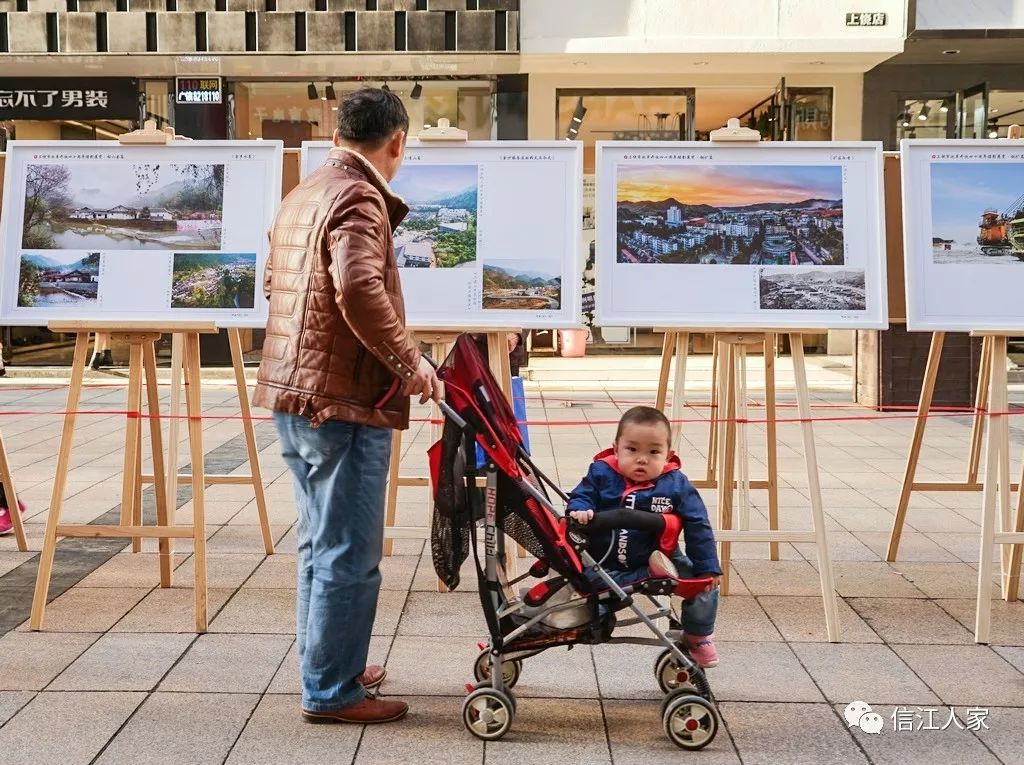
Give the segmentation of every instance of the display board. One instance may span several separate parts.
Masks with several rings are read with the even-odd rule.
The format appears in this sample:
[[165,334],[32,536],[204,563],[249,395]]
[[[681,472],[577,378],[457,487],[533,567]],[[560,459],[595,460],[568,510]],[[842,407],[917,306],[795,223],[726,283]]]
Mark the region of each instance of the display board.
[[[420,143],[411,138],[400,171],[389,185],[410,206],[410,213],[395,231],[394,237],[409,326],[424,328],[439,327],[482,329],[490,327],[563,328],[580,326],[580,245],[582,146],[567,142],[514,142]],[[305,142],[302,146],[302,173],[304,177],[324,163],[331,146],[330,142]]]
[[0,281],[0,325],[44,325],[48,320],[211,321],[226,327],[265,327],[268,305],[261,288],[269,245],[267,234],[280,201],[282,148],[281,141],[185,141],[156,146],[122,145],[115,141],[13,141],[8,144],[0,237],[3,247]]
[[883,328],[887,327],[882,186],[882,148],[880,143],[819,143],[597,142],[597,322],[601,325],[664,326],[691,328]]
[[901,141],[905,271],[908,329],[937,331],[1004,330],[1021,331],[1024,323],[1024,142],[991,140],[930,141],[914,139]]

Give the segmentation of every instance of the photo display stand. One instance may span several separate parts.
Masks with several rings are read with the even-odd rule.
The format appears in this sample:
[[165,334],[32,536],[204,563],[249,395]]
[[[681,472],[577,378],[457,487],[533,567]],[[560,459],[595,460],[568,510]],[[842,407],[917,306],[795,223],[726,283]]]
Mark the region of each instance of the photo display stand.
[[[824,513],[803,350],[803,328],[768,328],[665,326],[665,334],[656,403],[664,412],[673,354],[676,360],[670,418],[679,421],[685,408],[685,376],[690,332],[711,332],[713,337],[712,425],[710,429],[708,466],[705,479],[692,482],[699,488],[715,488],[718,492],[718,523],[715,531],[723,574],[721,588],[723,596],[729,593],[731,543],[752,542],[769,543],[771,560],[778,560],[778,543],[813,543],[815,548],[823,602],[826,635],[830,643],[840,641],[840,627],[832,561]],[[809,488],[811,531],[778,530],[778,482],[774,360],[777,336],[788,333],[792,349],[796,394]],[[768,456],[768,478],[751,480],[747,414],[748,391],[747,356],[752,349],[763,350],[766,368],[766,421]],[[711,132],[711,144],[722,142],[761,143],[759,132],[740,127],[738,119],[732,118],[724,128]],[[766,489],[769,494],[769,531],[750,528],[750,489]],[[680,442],[682,429],[678,421],[673,432],[673,447]]]
[[[1000,545],[1000,593],[1005,601],[1018,600],[1024,533],[1024,477],[1011,484],[1010,463],[1007,338],[1023,335],[1022,329],[1008,329],[1019,315],[1019,278],[1014,267],[1017,248],[1011,235],[1013,224],[1005,221],[1004,241],[999,241],[999,211],[1016,196],[1003,217],[1016,218],[1024,201],[1017,183],[1005,188],[998,163],[1020,156],[1021,127],[1011,124],[1006,140],[943,142],[936,146],[902,142],[901,159],[908,328],[932,330],[931,345],[899,502],[890,537],[887,559],[895,561],[912,491],[978,491],[982,492],[975,630],[975,642],[988,644],[991,630],[993,546]],[[983,341],[965,482],[919,482],[915,480],[926,422],[932,400],[946,330],[966,330]],[[956,229],[945,205],[949,197],[960,214],[975,215],[970,233]],[[973,294],[961,294],[965,280],[992,293],[981,312]],[[929,175],[937,163],[946,163],[937,179],[931,176],[929,189],[918,188],[922,181],[920,164],[929,161]],[[958,192],[971,185],[973,196],[969,205]],[[1011,511],[1013,491],[1018,491],[1015,520]],[[985,471],[981,476],[981,451],[985,453]],[[943,279],[947,269],[954,280]],[[977,267],[969,275],[961,269]],[[949,299],[958,294],[962,304]],[[955,149],[955,157],[942,154]],[[974,313],[963,311],[969,305]]]
[[[172,586],[173,564],[172,538],[192,538],[195,567],[195,631],[203,634],[207,628],[207,594],[204,457],[202,441],[202,410],[199,365],[199,334],[218,332],[212,323],[178,324],[170,326],[162,322],[145,323],[91,322],[49,322],[50,332],[76,334],[70,383],[54,481],[37,576],[30,620],[31,630],[42,630],[58,537],[111,537],[132,538],[134,551],[139,551],[142,537],[159,539],[160,587]],[[86,364],[89,335],[96,332],[110,333],[112,339],[128,344],[130,349],[128,389],[120,522],[115,525],[66,525],[60,521]],[[167,332],[181,333],[183,338],[189,443],[193,468],[192,479],[193,524],[189,525],[172,524],[165,484],[164,461],[156,364],[155,343]],[[142,419],[149,418],[151,453],[154,470],[156,526],[144,526],[142,522]],[[142,414],[143,386],[146,392],[147,414]]]
[[[429,475],[402,475],[400,471],[402,452],[403,431],[397,429],[393,432],[386,501],[384,540],[384,556],[393,555],[393,539],[430,539],[433,504],[433,489]],[[438,365],[444,361],[459,335],[469,332],[486,335],[489,365],[492,373],[511,403],[512,398],[511,373],[506,337],[509,332],[520,332],[518,328],[488,328],[479,332],[470,329],[449,327],[443,328],[409,327],[418,341],[429,344],[431,357]],[[428,487],[428,522],[426,526],[396,526],[399,487]],[[436,127],[424,128],[418,135],[419,142],[466,143],[468,132],[451,126],[449,120],[441,118]],[[442,413],[436,403],[430,402],[430,422],[431,444],[442,436]],[[439,592],[447,591],[444,584],[438,579],[437,586]],[[513,566],[513,560],[508,553],[508,566]],[[519,547],[520,557],[526,552]]]
[[[169,319],[154,321],[48,321],[50,331],[77,335],[67,404],[56,473],[35,588],[30,624],[33,630],[42,630],[58,537],[131,537],[133,554],[140,551],[142,538],[158,538],[160,587],[171,587],[173,578],[173,539],[192,538],[195,570],[195,632],[204,633],[208,628],[205,488],[207,484],[246,484],[253,485],[266,554],[274,553],[241,353],[240,329],[227,328],[229,338],[251,472],[247,475],[206,475],[202,433],[200,334],[216,334],[220,329],[215,321],[192,322]],[[100,331],[129,345],[129,377],[120,523],[116,525],[68,525],[59,523],[71,454],[77,409],[83,384],[89,335]],[[165,333],[172,336],[172,385],[168,451],[164,453],[156,365],[156,344]],[[118,137],[122,145],[164,146],[190,138],[175,135],[172,127],[157,131],[154,121],[147,121],[142,129]],[[190,480],[192,491],[193,521],[190,526],[175,523],[178,479]],[[190,474],[178,475],[177,466],[180,432],[180,401],[183,387],[191,467]],[[156,526],[143,526],[142,489],[146,482],[154,484]],[[142,417],[149,418],[153,474],[142,473]],[[142,389],[146,388],[147,414],[142,416]]]
[[18,503],[18,497],[10,466],[2,432],[0,432],[0,484],[3,488],[9,513],[12,523],[18,550],[22,552],[28,552],[27,540],[25,535],[23,521]]

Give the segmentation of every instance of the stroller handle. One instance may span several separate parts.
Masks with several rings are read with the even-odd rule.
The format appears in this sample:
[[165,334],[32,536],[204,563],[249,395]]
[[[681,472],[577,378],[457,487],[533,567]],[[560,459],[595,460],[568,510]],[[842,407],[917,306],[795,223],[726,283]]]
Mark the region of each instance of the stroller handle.
[[644,531],[659,534],[665,530],[665,518],[659,513],[621,508],[596,513],[587,524],[580,524],[570,519],[570,526],[582,532],[622,529]]

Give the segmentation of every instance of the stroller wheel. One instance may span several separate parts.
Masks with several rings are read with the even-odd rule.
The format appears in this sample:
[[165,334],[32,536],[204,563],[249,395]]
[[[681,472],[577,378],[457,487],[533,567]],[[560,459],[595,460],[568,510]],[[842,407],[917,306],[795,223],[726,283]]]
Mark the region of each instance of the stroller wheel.
[[689,671],[678,663],[671,650],[666,649],[659,656],[655,663],[654,670],[655,677],[662,692],[670,693],[679,689],[685,689],[690,693],[698,694],[699,690],[693,682]]
[[463,722],[467,730],[479,739],[487,741],[497,740],[503,737],[511,727],[514,716],[514,705],[508,694],[486,687],[475,689],[466,697],[462,709]]
[[[512,660],[506,660],[502,662],[502,682],[504,686],[511,688],[515,686],[519,679],[522,668],[522,662],[519,658]],[[479,682],[489,680],[491,671],[491,653],[487,650],[483,650],[478,656],[474,663],[473,671],[475,679]]]
[[684,691],[679,691],[667,697],[663,713],[663,727],[668,738],[679,747],[688,750],[699,750],[708,745],[716,736],[719,724],[717,712],[711,703],[699,696],[688,694]]

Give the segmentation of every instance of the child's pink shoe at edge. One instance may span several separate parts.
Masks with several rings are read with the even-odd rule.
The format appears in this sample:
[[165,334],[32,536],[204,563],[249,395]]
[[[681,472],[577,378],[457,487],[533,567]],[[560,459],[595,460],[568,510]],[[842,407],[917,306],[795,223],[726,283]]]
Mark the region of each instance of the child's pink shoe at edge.
[[696,636],[686,635],[685,638],[690,655],[702,668],[709,668],[717,666],[719,659],[714,641],[714,633],[704,636]]
[[[0,536],[4,536],[11,533],[13,530],[13,522],[10,514],[7,508],[0,507]],[[19,501],[18,503],[20,512],[23,514],[26,508],[23,502]]]

